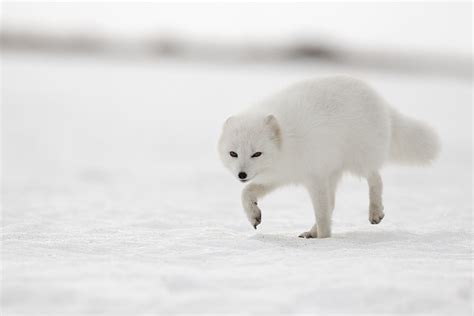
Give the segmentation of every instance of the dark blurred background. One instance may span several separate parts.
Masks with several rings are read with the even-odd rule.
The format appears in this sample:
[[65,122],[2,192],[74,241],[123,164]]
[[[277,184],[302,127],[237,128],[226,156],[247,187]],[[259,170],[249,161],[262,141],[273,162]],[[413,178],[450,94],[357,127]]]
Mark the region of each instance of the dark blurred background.
[[29,3],[3,3],[1,45],[3,50],[16,51],[45,52],[55,54],[78,54],[99,56],[103,58],[168,59],[190,60],[214,63],[297,62],[320,62],[365,68],[373,68],[403,72],[423,72],[460,77],[470,77],[471,46],[468,39],[471,35],[469,3],[418,3],[410,4],[388,3],[318,3],[274,4],[254,3],[238,4],[106,3],[69,3],[65,4]]

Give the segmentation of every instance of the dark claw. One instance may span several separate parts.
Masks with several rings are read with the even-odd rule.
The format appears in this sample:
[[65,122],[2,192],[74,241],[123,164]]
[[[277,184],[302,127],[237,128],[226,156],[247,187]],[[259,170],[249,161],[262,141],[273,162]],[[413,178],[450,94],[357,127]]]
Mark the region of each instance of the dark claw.
[[384,217],[380,217],[377,219],[373,219],[371,220],[371,224],[379,224],[383,218]]
[[254,229],[256,230],[257,228],[257,224],[253,225]]

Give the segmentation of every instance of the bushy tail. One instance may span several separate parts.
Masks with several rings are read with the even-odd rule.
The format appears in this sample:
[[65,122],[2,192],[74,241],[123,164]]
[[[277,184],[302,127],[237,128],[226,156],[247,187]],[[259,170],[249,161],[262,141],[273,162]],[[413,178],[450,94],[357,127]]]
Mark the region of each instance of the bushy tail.
[[408,117],[400,113],[393,109],[391,109],[391,131],[390,160],[395,162],[413,164],[426,164],[431,162],[436,159],[440,151],[440,141],[436,132],[429,126],[423,122]]

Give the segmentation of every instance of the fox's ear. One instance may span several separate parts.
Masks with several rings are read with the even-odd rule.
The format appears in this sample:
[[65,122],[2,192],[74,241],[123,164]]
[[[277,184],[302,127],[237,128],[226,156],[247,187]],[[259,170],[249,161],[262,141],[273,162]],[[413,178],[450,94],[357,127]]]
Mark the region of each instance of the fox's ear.
[[264,120],[265,125],[270,128],[270,136],[271,140],[275,141],[279,147],[281,140],[281,134],[279,125],[277,120],[275,116],[271,114],[267,116],[266,116]]
[[231,125],[234,120],[234,118],[235,117],[231,116],[229,118],[228,117],[224,123],[223,128],[225,128]]

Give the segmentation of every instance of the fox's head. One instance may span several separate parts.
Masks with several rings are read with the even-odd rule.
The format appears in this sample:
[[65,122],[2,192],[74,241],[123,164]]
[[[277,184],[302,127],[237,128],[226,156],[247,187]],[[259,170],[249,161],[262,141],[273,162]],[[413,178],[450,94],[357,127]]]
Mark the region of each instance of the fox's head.
[[251,180],[271,167],[277,157],[281,143],[281,134],[279,125],[276,118],[272,115],[255,117],[241,116],[229,117],[224,124],[218,147],[220,157],[225,167],[229,169],[242,183]]

